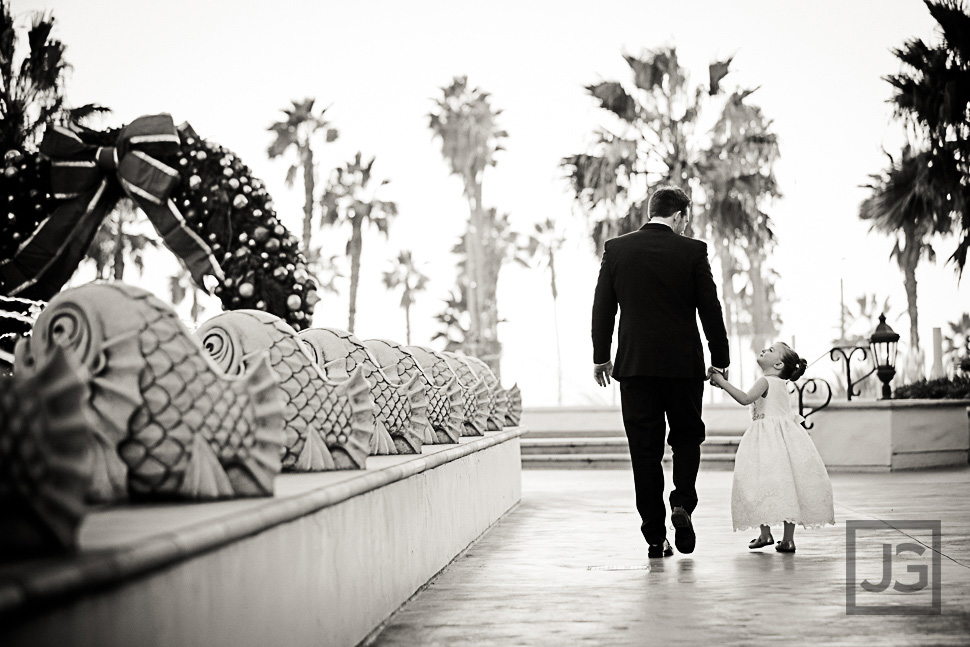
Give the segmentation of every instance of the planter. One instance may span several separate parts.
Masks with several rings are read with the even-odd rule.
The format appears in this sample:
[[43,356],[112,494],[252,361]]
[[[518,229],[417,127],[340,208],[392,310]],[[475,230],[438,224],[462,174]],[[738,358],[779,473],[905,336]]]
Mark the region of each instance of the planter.
[[970,400],[881,400],[875,401],[833,402],[809,418],[815,425],[809,432],[827,467],[835,471],[887,471],[968,464],[970,448]]

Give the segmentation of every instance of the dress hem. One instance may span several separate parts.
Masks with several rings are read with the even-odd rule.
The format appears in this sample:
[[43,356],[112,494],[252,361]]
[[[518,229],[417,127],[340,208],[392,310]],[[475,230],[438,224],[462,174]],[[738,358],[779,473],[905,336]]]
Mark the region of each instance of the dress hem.
[[760,529],[760,525],[777,526],[784,523],[791,523],[806,529],[816,529],[821,528],[827,525],[836,525],[835,521],[827,521],[819,523],[803,523],[798,521],[794,521],[790,519],[785,519],[773,521],[762,522],[758,525],[750,525],[738,527],[734,526],[734,532],[744,531],[754,529]]

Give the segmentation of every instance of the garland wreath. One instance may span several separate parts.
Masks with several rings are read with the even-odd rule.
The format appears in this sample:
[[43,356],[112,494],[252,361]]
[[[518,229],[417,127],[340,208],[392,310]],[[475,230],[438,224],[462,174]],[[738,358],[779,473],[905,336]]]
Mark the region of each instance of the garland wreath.
[[127,195],[145,212],[164,242],[188,270],[197,286],[219,296],[225,309],[257,308],[281,317],[297,330],[307,327],[318,297],[297,239],[278,220],[265,186],[233,152],[200,137],[187,123],[176,128],[169,114],[142,117],[122,128],[103,131],[49,125],[39,152],[6,150],[0,179],[0,293],[2,310],[16,310],[16,316],[0,316],[0,335],[20,335],[39,302],[48,300],[63,287],[83,259],[99,226],[121,198]]

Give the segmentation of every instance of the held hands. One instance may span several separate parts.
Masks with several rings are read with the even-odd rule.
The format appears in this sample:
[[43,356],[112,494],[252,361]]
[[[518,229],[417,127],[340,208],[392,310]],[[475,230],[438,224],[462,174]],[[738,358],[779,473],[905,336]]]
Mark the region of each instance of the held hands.
[[707,378],[711,385],[722,389],[727,382],[727,369],[721,369],[714,367],[709,367],[707,373]]
[[610,382],[610,377],[613,366],[611,361],[608,361],[602,364],[594,364],[594,378],[597,384],[602,387],[606,387]]

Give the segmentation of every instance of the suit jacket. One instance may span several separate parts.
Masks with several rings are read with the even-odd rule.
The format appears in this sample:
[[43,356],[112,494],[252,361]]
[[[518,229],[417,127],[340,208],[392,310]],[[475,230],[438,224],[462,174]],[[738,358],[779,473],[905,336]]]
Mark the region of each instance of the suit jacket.
[[607,241],[595,293],[592,314],[592,336],[595,364],[609,362],[616,310],[620,309],[618,344],[612,377],[650,376],[681,378],[700,378],[706,375],[703,348],[696,321],[699,315],[709,347],[712,365],[722,368],[729,366],[729,346],[722,313],[704,242],[679,235],[662,223],[648,223],[639,230]]

